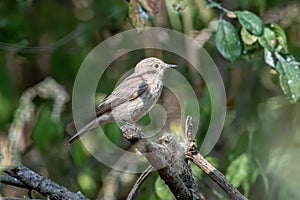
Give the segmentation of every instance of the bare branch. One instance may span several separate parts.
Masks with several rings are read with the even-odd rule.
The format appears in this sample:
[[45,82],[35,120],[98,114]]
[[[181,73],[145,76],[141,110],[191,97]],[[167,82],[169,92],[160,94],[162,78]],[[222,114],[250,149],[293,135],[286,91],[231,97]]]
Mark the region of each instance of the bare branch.
[[31,188],[21,182],[17,179],[10,176],[6,174],[3,175],[0,175],[0,182],[4,184],[9,185],[16,187],[29,189]]
[[232,184],[230,184],[224,175],[212,165],[197,151],[197,146],[195,141],[191,133],[192,127],[192,119],[189,115],[186,120],[186,126],[185,128],[186,132],[185,132],[188,142],[189,142],[188,147],[186,153],[186,157],[190,159],[200,168],[211,178],[234,200],[247,200],[247,198],[240,193]]
[[137,191],[142,184],[146,179],[153,169],[152,165],[151,167],[150,165],[140,176],[132,188],[129,194],[126,199],[127,200],[132,200],[134,196],[135,196]]
[[65,103],[69,100],[69,96],[65,89],[51,77],[47,77],[43,81],[28,89],[24,91],[20,99],[20,103],[15,113],[13,121],[9,129],[8,137],[10,142],[8,149],[5,150],[8,153],[2,152],[5,151],[1,148],[1,152],[6,158],[10,158],[12,160],[17,160],[15,157],[18,153],[26,148],[28,140],[30,140],[31,130],[24,130],[28,125],[34,122],[35,114],[36,107],[33,100],[38,96],[42,98],[49,99],[53,99],[53,106],[52,113],[51,117],[55,120],[60,120],[60,116],[63,110]]
[[193,38],[197,41],[200,46],[203,47],[207,42],[213,35],[216,32],[218,23],[218,19],[212,19],[206,28],[201,29],[200,31],[194,30],[192,33]]
[[11,197],[1,197],[1,200],[31,200],[31,198],[25,198]]
[[51,180],[40,175],[20,164],[16,164],[14,168],[3,171],[8,175],[17,179],[14,186],[18,186],[19,188],[18,184],[23,187],[24,186],[29,189],[35,190],[37,192],[53,200],[67,200],[72,199],[81,200],[85,200],[89,199],[79,192],[75,193],[71,192],[64,187],[59,185]]
[[124,137],[132,143],[147,159],[151,164],[158,172],[160,176],[165,182],[168,186],[174,195],[176,199],[200,199],[199,192],[195,185],[190,168],[185,158],[184,154],[182,154],[183,149],[183,145],[175,139],[174,135],[169,134],[165,133],[162,139],[160,139],[162,144],[158,144],[150,141],[145,138],[145,135],[140,128],[132,124],[127,123],[121,127]]

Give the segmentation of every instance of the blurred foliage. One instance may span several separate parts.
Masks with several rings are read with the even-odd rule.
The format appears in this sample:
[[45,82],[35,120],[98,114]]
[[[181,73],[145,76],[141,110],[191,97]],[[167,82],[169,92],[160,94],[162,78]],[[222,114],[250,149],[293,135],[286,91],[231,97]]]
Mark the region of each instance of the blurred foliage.
[[[228,112],[223,132],[217,144],[209,156],[210,161],[227,176],[230,181],[251,199],[299,199],[300,175],[299,166],[300,162],[298,154],[300,145],[300,107],[298,101],[300,94],[299,74],[300,44],[299,40],[300,26],[300,3],[296,1],[244,0],[209,3],[203,0],[159,0],[114,0],[83,0],[61,1],[1,0],[0,6],[0,144],[7,142],[7,135],[21,96],[25,90],[39,83],[47,76],[51,76],[71,94],[77,71],[87,54],[100,43],[111,36],[126,30],[154,26],[169,28],[192,36],[208,26],[213,19],[219,18],[216,34],[209,39],[204,46],[219,68],[226,88]],[[68,103],[60,119],[51,119],[52,107],[48,100],[36,98],[33,103],[36,107],[36,116],[32,122],[33,128],[25,127],[24,147],[19,156],[23,164],[73,191],[81,191],[91,199],[96,199],[111,169],[93,158],[80,142],[69,147],[64,144],[73,132],[64,131],[72,119],[72,105]],[[210,122],[211,112],[211,103],[209,93],[201,79],[197,77],[188,63],[172,54],[151,49],[134,51],[119,58],[106,70],[95,96],[103,97],[110,93],[118,79],[142,58],[148,56],[163,56],[165,60],[179,64],[178,71],[183,74],[193,87],[199,100],[201,119],[197,140],[200,145],[203,140]],[[139,190],[137,199],[165,199],[172,198],[163,182],[156,173],[152,173]],[[197,183],[202,194],[208,199],[219,199],[226,198],[226,194],[204,174],[193,165]],[[138,175],[126,176],[119,172],[120,181],[108,186],[115,192],[116,200],[125,198]],[[124,141],[116,125],[114,123],[103,126],[104,131],[111,141],[125,150],[129,145]],[[168,96],[164,92],[160,101],[171,113],[169,126],[175,127],[179,116],[176,101],[173,106],[163,100]],[[28,195],[26,190],[0,185],[0,196],[9,196],[22,197]],[[149,123],[148,115],[141,122]],[[113,187],[118,185],[121,189],[115,191]],[[97,145],[101,145],[101,141],[93,141]],[[33,193],[34,198],[42,197]]]
[[61,121],[57,119],[53,119],[51,116],[51,111],[49,107],[41,106],[39,111],[39,116],[35,126],[32,132],[32,139],[34,144],[40,149],[41,153],[45,153],[50,150],[49,149],[50,145],[58,141],[61,141],[63,137],[63,125]]
[[156,194],[159,198],[160,199],[170,200],[174,199],[174,195],[172,193],[169,189],[168,187],[160,177],[157,177],[156,181],[155,182],[155,190]]

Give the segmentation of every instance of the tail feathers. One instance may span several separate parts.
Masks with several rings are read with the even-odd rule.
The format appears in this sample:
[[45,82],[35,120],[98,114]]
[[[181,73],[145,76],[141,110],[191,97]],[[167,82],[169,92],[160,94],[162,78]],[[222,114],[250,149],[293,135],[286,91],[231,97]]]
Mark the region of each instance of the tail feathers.
[[78,139],[84,134],[88,132],[89,131],[90,131],[99,126],[98,120],[96,119],[94,119],[91,121],[83,127],[70,139],[69,140],[66,144],[70,145],[71,144]]

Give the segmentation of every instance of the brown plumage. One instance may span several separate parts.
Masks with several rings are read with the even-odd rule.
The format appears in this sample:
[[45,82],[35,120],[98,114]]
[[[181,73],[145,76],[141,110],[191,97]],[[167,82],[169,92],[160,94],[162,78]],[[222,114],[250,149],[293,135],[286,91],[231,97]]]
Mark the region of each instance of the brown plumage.
[[152,57],[141,60],[135,67],[134,73],[122,81],[113,91],[108,97],[106,97],[98,107],[96,113],[96,118],[91,120],[76,133],[67,143],[70,144],[80,137],[80,136],[89,131],[99,126],[112,121],[125,122],[133,122],[137,121],[145,115],[157,101],[161,93],[163,87],[162,78],[163,80],[163,75],[166,69],[177,66],[176,65],[166,64],[161,60],[155,57]]

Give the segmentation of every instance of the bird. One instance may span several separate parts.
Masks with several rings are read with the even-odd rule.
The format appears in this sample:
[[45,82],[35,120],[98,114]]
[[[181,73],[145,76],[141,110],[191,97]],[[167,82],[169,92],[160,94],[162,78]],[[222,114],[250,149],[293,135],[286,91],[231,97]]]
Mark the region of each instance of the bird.
[[177,67],[176,65],[166,63],[160,59],[155,57],[148,57],[137,63],[133,73],[117,85],[110,95],[105,98],[96,109],[96,116],[89,121],[68,140],[67,144],[71,144],[84,134],[104,124],[114,121],[124,123],[133,123],[141,119],[156,103],[161,94],[163,87],[163,79],[164,73],[167,69]]

